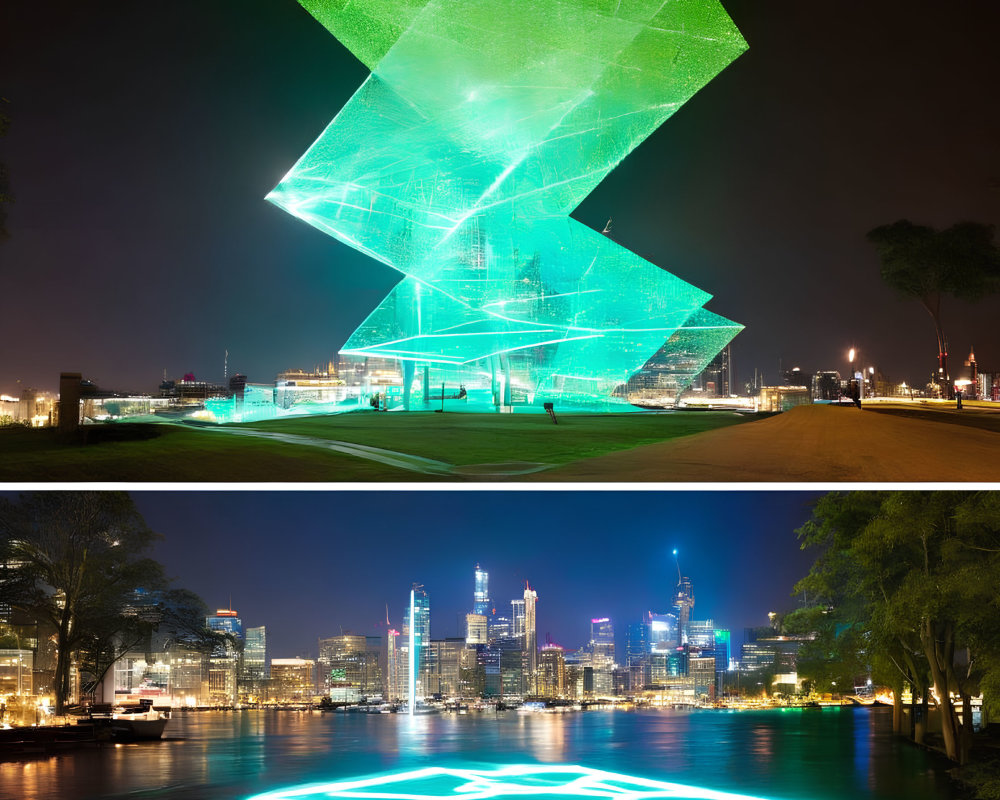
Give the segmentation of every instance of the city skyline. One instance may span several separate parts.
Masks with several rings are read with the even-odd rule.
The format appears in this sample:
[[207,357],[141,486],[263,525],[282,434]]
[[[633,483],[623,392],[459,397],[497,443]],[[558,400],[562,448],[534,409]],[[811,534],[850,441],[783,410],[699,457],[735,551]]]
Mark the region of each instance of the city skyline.
[[[345,632],[385,635],[387,612],[390,627],[402,632],[411,584],[420,583],[430,598],[432,639],[466,636],[466,615],[473,609],[475,564],[489,573],[489,594],[498,616],[510,616],[510,600],[522,599],[526,580],[538,595],[537,643],[540,648],[548,639],[572,650],[588,643],[592,618],[611,617],[620,649],[627,625],[649,611],[669,612],[677,586],[676,548],[683,573],[697,588],[699,604],[693,616],[732,630],[737,643],[744,627],[766,624],[767,612],[794,608],[791,585],[808,570],[812,557],[800,551],[793,530],[810,518],[809,506],[821,492],[691,493],[601,492],[569,496],[561,492],[338,492],[333,502],[317,492],[132,492],[148,524],[165,537],[153,553],[180,585],[198,593],[212,610],[232,605],[246,626],[266,626],[270,654],[279,657],[315,655],[317,639]],[[453,519],[474,520],[483,545],[469,529],[438,520],[444,502]],[[519,520],[508,525],[503,515],[482,513],[494,504]],[[408,561],[399,555],[415,542],[426,542]]]
[[[151,391],[163,375],[221,379],[227,350],[230,370],[266,382],[282,369],[326,363],[397,280],[396,273],[303,226],[263,199],[363,80],[367,71],[294,1],[201,4],[185,0],[159,10],[113,2],[85,10],[67,2],[4,5],[0,24],[14,35],[2,54],[11,127],[0,148],[17,202],[8,206],[9,239],[0,246],[7,281],[0,313],[11,330],[31,330],[31,347],[10,347],[0,371],[0,391],[9,394],[24,386],[53,390],[59,371],[78,371],[105,387]],[[922,386],[935,366],[933,329],[917,302],[900,300],[878,278],[878,257],[863,237],[868,229],[903,217],[940,227],[965,219],[995,222],[1000,214],[999,167],[992,139],[1000,111],[981,100],[990,82],[989,34],[1000,20],[1000,6],[978,0],[944,11],[893,0],[873,6],[857,2],[825,7],[729,0],[723,5],[751,46],[607,177],[573,216],[600,231],[610,218],[614,241],[713,294],[709,310],[747,325],[732,345],[738,386],[758,367],[775,383],[779,366],[846,371],[849,347],[897,381]],[[1000,297],[967,306],[946,299],[945,327],[956,372],[972,346],[986,370],[995,368],[993,321],[1000,313]]]

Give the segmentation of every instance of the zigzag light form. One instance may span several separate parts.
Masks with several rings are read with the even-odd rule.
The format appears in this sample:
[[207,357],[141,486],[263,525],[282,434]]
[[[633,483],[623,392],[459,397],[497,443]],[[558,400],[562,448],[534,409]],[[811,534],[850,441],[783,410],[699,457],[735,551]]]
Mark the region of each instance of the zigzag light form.
[[701,308],[711,297],[567,216],[615,165],[746,47],[718,0],[302,0],[301,4],[373,71],[370,76],[267,199],[321,230],[406,275],[352,336],[340,352],[392,358],[463,374],[505,375],[534,399],[607,397],[666,343],[680,373],[695,374],[742,328]]
[[356,800],[491,800],[498,798],[528,798],[549,797],[592,798],[599,800],[749,800],[762,799],[710,789],[652,780],[616,773],[576,766],[530,765],[507,765],[490,770],[434,767],[367,778],[296,787],[258,794],[248,800],[294,800],[298,798],[349,798]]

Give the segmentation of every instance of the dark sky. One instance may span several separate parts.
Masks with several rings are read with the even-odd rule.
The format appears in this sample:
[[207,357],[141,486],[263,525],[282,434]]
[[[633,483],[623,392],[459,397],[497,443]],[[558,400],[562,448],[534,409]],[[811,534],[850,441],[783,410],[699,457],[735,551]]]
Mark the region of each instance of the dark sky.
[[[78,370],[107,388],[153,390],[163,373],[220,379],[227,348],[230,369],[267,382],[281,369],[325,363],[400,276],[264,202],[264,197],[364,80],[367,71],[293,0],[173,0],[163,3],[10,0],[0,5],[0,91],[13,124],[0,149],[16,198],[7,223],[12,237],[0,246],[0,391],[14,392],[20,384],[55,389],[60,370]],[[733,344],[738,380],[760,367],[774,381],[779,365],[844,370],[851,344],[895,378],[923,384],[935,363],[936,346],[929,316],[882,285],[865,231],[902,217],[941,227],[966,218],[995,224],[1000,214],[1000,104],[995,102],[1000,2],[961,0],[946,4],[909,0],[724,0],[751,47],[621,164],[574,214],[598,230],[610,216],[617,241],[716,296],[708,308],[748,326]],[[952,354],[962,360],[974,344],[981,367],[1000,370],[1000,297],[971,307],[948,302],[945,312]]]
[[591,617],[612,616],[621,647],[626,625],[648,610],[666,611],[678,578],[671,549],[678,548],[681,571],[695,582],[695,618],[713,620],[740,640],[744,626],[766,624],[766,612],[793,609],[792,584],[807,572],[814,554],[802,552],[792,531],[808,519],[817,492],[406,492],[146,492],[131,493],[149,525],[164,537],[153,553],[179,585],[195,591],[213,608],[227,608],[231,599],[245,626],[266,625],[273,657],[316,654],[316,638],[341,632],[384,633],[386,603],[393,626],[400,629],[412,582],[422,583],[430,596],[433,637],[464,635],[464,615],[471,610],[475,563],[489,572],[489,589],[498,613],[510,617],[509,599],[522,596],[525,579],[538,593],[537,626],[540,643],[548,633],[556,643],[575,648],[587,643]]

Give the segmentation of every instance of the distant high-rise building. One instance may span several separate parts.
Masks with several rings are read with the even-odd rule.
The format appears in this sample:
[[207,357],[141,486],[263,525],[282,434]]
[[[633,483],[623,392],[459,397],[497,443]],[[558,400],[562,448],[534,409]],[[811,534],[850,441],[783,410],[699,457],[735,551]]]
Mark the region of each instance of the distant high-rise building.
[[732,374],[730,345],[726,345],[703,370],[701,377],[704,390],[706,395],[718,397],[731,397],[733,383]]
[[245,690],[256,695],[259,691],[262,682],[269,677],[266,640],[266,630],[265,626],[247,628],[243,654],[241,677]]
[[607,617],[591,619],[591,629],[590,650],[596,656],[601,656],[613,663],[615,656],[615,647],[613,625],[612,620]]
[[230,609],[218,609],[215,614],[206,617],[206,627],[212,631],[222,633],[229,633],[235,635],[238,639],[243,639],[243,627],[237,611]]
[[529,686],[533,685],[537,672],[538,662],[535,607],[537,600],[537,593],[526,584],[523,596],[524,614],[524,648],[527,654],[528,666],[528,676]]
[[381,694],[384,690],[384,686],[381,665],[381,637],[356,634],[343,634],[332,637],[318,639],[318,663],[320,671],[319,680],[324,691],[329,689],[333,684],[344,685],[357,689],[359,696],[369,697]]
[[515,599],[511,601],[512,608],[511,635],[517,637],[524,637],[524,632],[525,608],[525,603],[523,599]]
[[391,702],[397,702],[405,698],[407,693],[406,682],[407,667],[406,662],[406,653],[401,650],[401,644],[406,639],[400,640],[400,632],[390,628],[387,632],[387,654],[386,687],[387,699]]
[[650,634],[650,626],[647,619],[628,625],[626,631],[626,642],[625,665],[628,675],[628,685],[631,690],[638,690],[650,683],[650,657],[651,653]]
[[208,699],[210,704],[227,707],[236,705],[237,699],[237,684],[239,657],[239,648],[236,642],[243,640],[244,635],[242,623],[236,610],[228,609],[218,609],[214,615],[206,616],[205,627],[214,632],[230,636],[216,645],[211,654],[209,662]]
[[468,645],[484,645],[488,643],[488,633],[487,616],[480,614],[472,613],[466,615],[466,636],[465,640]]
[[679,577],[679,581],[674,595],[673,610],[677,618],[677,645],[684,645],[688,643],[689,635],[689,624],[691,613],[695,603],[693,583],[688,577]]
[[814,401],[837,401],[841,394],[841,377],[839,372],[835,371],[821,371],[813,374],[811,382],[811,399]]
[[473,613],[479,615],[488,616],[490,611],[490,604],[488,588],[488,572],[481,569],[477,562],[474,577],[474,596]]
[[503,616],[490,616],[488,619],[488,638],[490,642],[501,639],[505,639],[513,636],[513,627],[511,619]]
[[537,676],[537,693],[544,697],[556,698],[565,695],[565,660],[563,649],[559,645],[549,644],[542,647],[539,657]]
[[311,659],[295,658],[271,660],[271,699],[281,702],[306,703],[311,701],[316,692],[315,669],[315,662]]
[[424,687],[434,669],[433,660],[433,651],[429,646],[425,647],[431,640],[430,605],[429,597],[423,587],[415,584],[412,591],[413,597],[413,619],[409,607],[406,613],[406,632],[410,634],[414,644],[414,652],[407,657],[415,665],[416,695],[418,699],[424,697]]

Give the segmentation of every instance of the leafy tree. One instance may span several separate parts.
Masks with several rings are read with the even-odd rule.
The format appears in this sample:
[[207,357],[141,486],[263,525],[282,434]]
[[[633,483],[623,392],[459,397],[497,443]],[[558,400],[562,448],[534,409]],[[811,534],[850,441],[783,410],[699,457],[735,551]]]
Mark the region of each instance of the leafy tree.
[[18,502],[0,501],[0,537],[18,579],[8,583],[7,599],[11,606],[29,612],[54,630],[57,652],[55,675],[56,713],[62,713],[70,694],[70,670],[72,653],[81,649],[93,655],[95,665],[108,660],[116,637],[129,636],[135,626],[134,605],[136,589],[157,590],[167,588],[161,565],[145,555],[158,536],[147,526],[127,494],[110,492],[40,492],[23,495]]
[[[971,744],[971,697],[982,691],[989,707],[996,707],[1000,670],[1000,632],[996,623],[1000,606],[996,590],[1000,577],[1000,500],[994,493],[932,492],[862,493],[825,496],[817,505],[811,521],[798,532],[804,547],[823,548],[811,571],[794,589],[814,593],[817,609],[826,609],[827,621],[820,621],[817,643],[828,650],[817,655],[836,665],[869,663],[877,681],[894,687],[897,699],[903,682],[909,683],[923,706],[931,692],[942,719],[942,734],[947,757],[964,764]],[[920,723],[912,733],[920,741],[924,729]],[[916,706],[910,720],[926,718]],[[962,707],[961,721],[952,696],[957,696]]]
[[941,320],[941,300],[945,294],[965,301],[975,301],[1000,290],[1000,249],[993,243],[994,226],[971,222],[962,222],[941,231],[903,219],[868,231],[867,238],[875,246],[881,261],[881,277],[890,286],[904,295],[918,300],[933,319],[938,346],[939,378],[943,380],[950,398],[952,390],[947,364],[948,347]]

